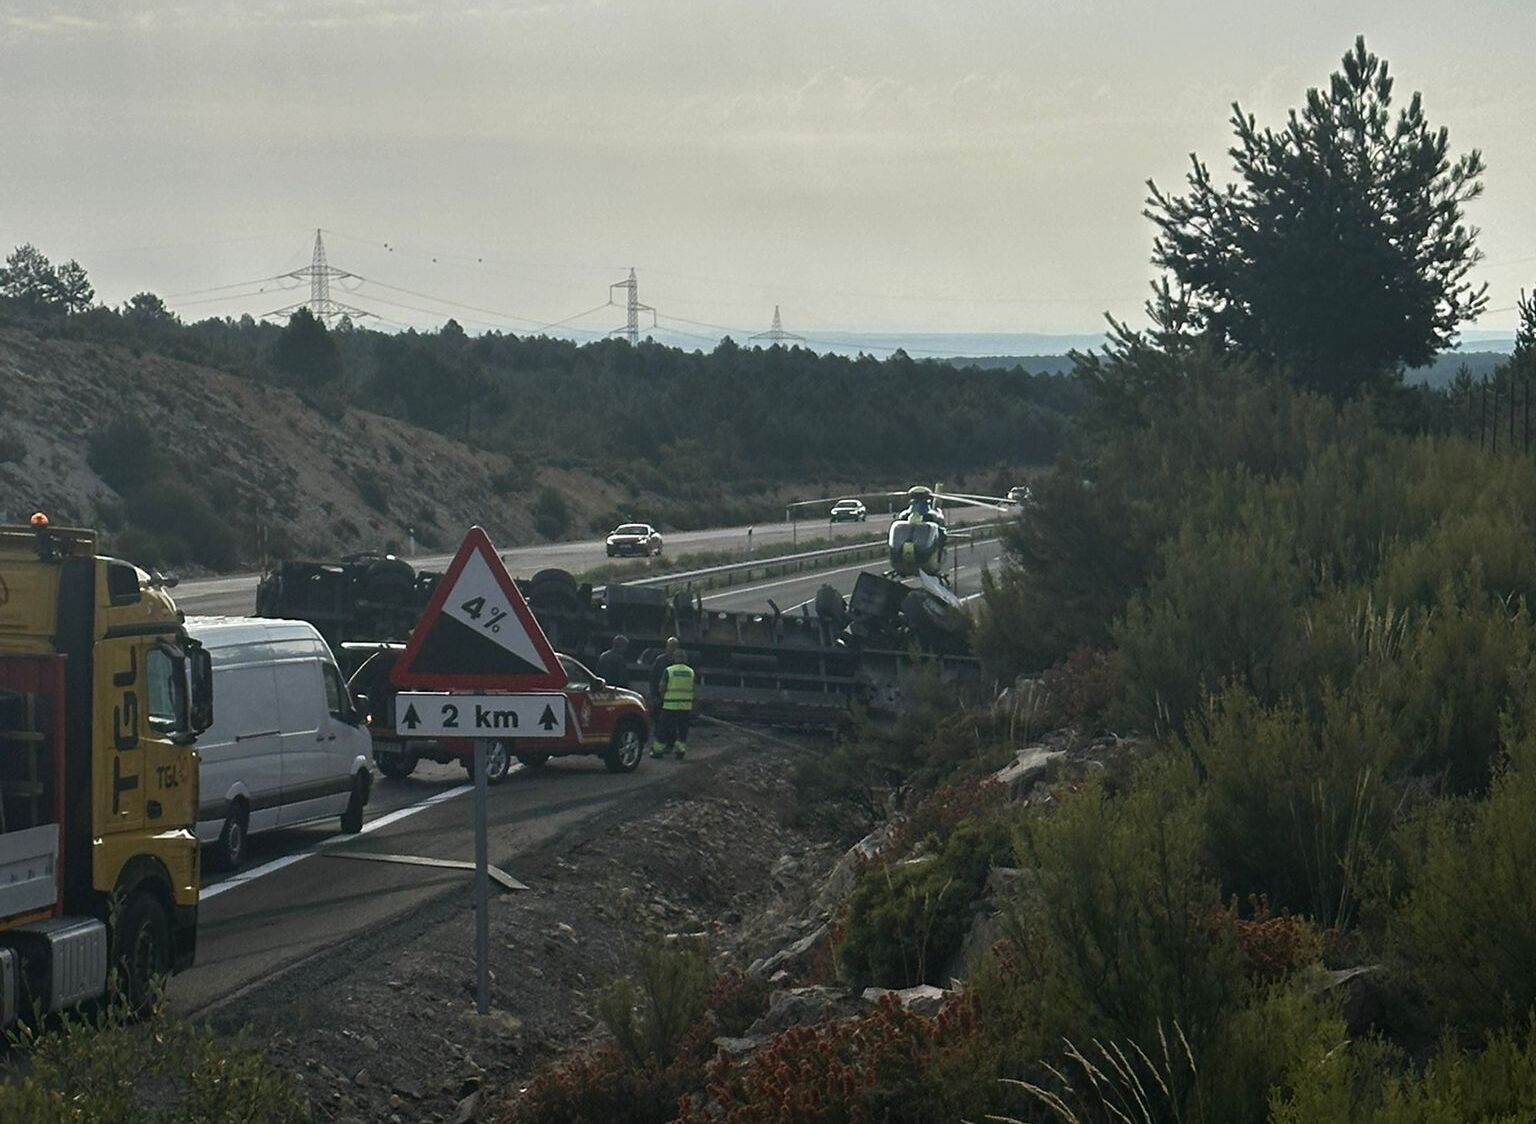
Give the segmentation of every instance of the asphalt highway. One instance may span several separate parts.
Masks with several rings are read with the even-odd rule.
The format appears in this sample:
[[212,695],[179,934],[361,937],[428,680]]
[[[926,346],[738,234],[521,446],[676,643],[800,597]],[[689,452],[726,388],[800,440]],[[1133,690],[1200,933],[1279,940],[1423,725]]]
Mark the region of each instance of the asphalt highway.
[[[887,518],[873,512],[867,522],[831,524],[823,521],[782,522],[665,534],[665,552],[670,556],[698,552],[742,551],[815,539],[876,539],[883,535],[888,524]],[[248,615],[254,611],[255,590],[260,575],[250,573],[181,582],[172,592],[178,606],[189,615]],[[578,573],[609,562],[602,539],[578,542],[556,543],[505,550],[500,553],[512,576],[526,578],[544,568],[559,568]],[[419,556],[408,559],[419,568],[444,570],[452,558],[452,553]],[[997,517],[995,512],[978,508],[974,514],[967,511],[951,512],[957,526],[963,521]]]

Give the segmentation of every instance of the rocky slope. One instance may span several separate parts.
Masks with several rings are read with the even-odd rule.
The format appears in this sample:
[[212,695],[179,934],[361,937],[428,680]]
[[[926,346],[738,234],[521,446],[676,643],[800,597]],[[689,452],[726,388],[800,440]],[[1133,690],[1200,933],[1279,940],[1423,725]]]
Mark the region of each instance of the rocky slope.
[[[504,547],[540,541],[530,514],[530,480],[510,470],[507,458],[477,451],[435,433],[353,408],[317,408],[292,392],[153,354],[0,329],[0,517],[25,519],[33,510],[45,510],[57,521],[114,530],[124,526],[123,497],[90,465],[91,438],[122,418],[140,422],[159,439],[176,479],[193,486],[238,533],[237,556],[242,565],[258,562],[264,547],[314,556],[406,547],[413,529],[419,546],[451,549],[466,526],[478,522]],[[618,489],[579,473],[563,472],[539,480],[566,495],[575,528],[614,504]]]

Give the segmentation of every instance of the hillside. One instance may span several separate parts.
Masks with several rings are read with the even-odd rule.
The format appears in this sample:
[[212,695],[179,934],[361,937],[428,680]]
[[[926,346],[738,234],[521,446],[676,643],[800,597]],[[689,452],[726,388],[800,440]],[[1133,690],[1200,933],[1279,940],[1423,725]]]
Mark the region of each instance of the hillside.
[[[232,562],[249,564],[259,558],[263,541],[274,550],[323,555],[366,549],[404,548],[414,528],[417,545],[451,547],[465,526],[480,522],[498,543],[509,546],[537,541],[525,479],[511,474],[507,457],[480,451],[416,426],[349,407],[332,414],[312,407],[291,391],[148,353],[59,339],[43,339],[22,330],[0,328],[0,515],[19,519],[40,508],[57,520],[123,532],[129,522],[157,526],[148,507],[185,507],[187,483],[234,533]],[[152,435],[168,471],[141,485],[156,496],[135,495],[119,465],[115,488],[92,463],[92,441],[113,423],[141,424]],[[577,472],[563,472],[546,481],[566,497],[574,520],[582,525],[615,502],[617,489]]]

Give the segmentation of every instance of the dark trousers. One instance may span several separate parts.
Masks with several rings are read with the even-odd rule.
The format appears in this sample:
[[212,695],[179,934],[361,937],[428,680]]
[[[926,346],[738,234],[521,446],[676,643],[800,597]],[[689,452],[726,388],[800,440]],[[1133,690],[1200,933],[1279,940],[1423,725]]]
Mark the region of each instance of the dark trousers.
[[657,742],[665,749],[670,749],[677,742],[686,742],[692,712],[683,710],[668,710],[664,709],[659,712],[657,731]]

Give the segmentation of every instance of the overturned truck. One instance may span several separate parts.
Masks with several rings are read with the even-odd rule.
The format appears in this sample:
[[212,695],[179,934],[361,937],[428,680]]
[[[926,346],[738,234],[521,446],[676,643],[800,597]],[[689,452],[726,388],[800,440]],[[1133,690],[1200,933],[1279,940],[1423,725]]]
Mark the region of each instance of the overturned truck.
[[[638,683],[669,635],[678,637],[700,675],[699,705],[715,716],[796,725],[835,725],[856,706],[875,714],[895,713],[916,675],[936,675],[964,693],[985,687],[962,616],[895,579],[868,571],[860,575],[850,598],[824,585],[813,602],[796,613],[709,609],[681,575],[672,586],[613,583],[596,589],[563,570],[545,569],[516,582],[553,646],[590,664],[618,633],[628,636],[633,680]],[[348,649],[407,638],[442,576],[391,556],[353,556],[338,562],[285,561],[268,570],[257,589],[256,615],[306,620],[318,627],[342,658]]]

